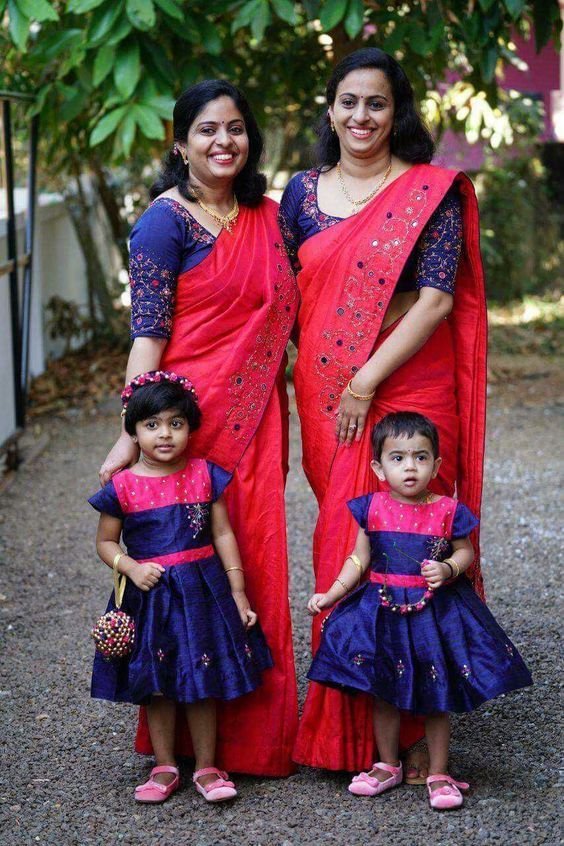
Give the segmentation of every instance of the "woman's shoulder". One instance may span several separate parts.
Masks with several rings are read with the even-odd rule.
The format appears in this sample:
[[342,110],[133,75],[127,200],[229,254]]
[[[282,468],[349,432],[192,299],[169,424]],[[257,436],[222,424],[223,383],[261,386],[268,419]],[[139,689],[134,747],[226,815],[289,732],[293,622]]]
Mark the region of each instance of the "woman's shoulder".
[[167,196],[160,196],[151,202],[139,217],[132,228],[131,237],[141,234],[146,235],[157,228],[161,234],[170,230],[185,231],[187,224],[190,228],[193,219],[188,210],[177,201]]
[[309,169],[300,171],[293,175],[289,181],[284,192],[286,194],[287,192],[291,194],[302,194],[312,188],[317,182],[321,171],[317,168],[311,168]]

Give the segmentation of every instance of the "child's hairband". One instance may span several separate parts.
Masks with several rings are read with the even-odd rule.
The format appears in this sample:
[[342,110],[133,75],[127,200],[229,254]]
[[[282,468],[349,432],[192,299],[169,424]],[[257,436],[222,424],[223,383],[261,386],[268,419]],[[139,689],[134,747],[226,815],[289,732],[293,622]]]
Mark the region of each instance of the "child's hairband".
[[132,395],[135,390],[147,384],[163,382],[167,382],[180,385],[186,392],[190,392],[193,396],[194,400],[197,400],[195,389],[188,377],[180,376],[171,371],[166,371],[156,370],[137,375],[121,392],[121,398],[124,411]]

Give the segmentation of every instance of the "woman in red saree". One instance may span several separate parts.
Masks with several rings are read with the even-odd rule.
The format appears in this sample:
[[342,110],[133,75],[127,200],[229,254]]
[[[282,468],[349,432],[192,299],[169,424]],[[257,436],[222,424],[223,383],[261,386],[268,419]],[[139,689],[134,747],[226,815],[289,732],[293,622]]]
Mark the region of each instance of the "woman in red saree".
[[[151,191],[153,202],[136,224],[131,234],[130,265],[133,343],[127,367],[126,383],[142,372],[167,368],[190,378],[195,384],[202,413],[202,426],[191,438],[190,454],[205,457],[234,475],[224,495],[244,565],[247,594],[257,612],[275,662],[259,689],[235,701],[217,705],[217,761],[221,767],[245,773],[284,776],[292,770],[291,751],[297,726],[297,705],[289,607],[284,488],[287,469],[288,410],[284,377],[285,349],[297,310],[297,290],[276,220],[277,205],[264,197],[265,179],[257,170],[263,143],[256,123],[243,94],[227,82],[207,81],[191,87],[179,98],[174,111],[174,146],[165,162],[165,169]],[[102,482],[133,460],[131,440],[122,434],[100,470]],[[177,719],[175,747],[168,756],[192,754],[188,726]],[[136,749],[147,754],[153,752],[145,709],[141,710]]]
[[[335,69],[327,88],[328,113],[320,128],[319,167],[296,175],[286,190],[280,209],[281,227],[298,275],[301,302],[298,320],[299,340],[294,379],[303,440],[303,466],[320,506],[313,547],[316,593],[328,590],[354,542],[356,529],[345,502],[380,485],[370,470],[370,429],[389,411],[412,410],[430,417],[438,428],[444,460],[432,490],[452,496],[455,492],[476,514],[480,511],[485,413],[486,312],[478,237],[477,207],[472,185],[464,175],[432,166],[433,142],[415,110],[411,86],[399,64],[379,49],[362,49],[345,58]],[[375,760],[370,700],[311,683],[294,753],[297,762],[324,768],[354,770],[366,768]],[[404,715],[401,741],[405,750],[423,736],[419,717]],[[426,765],[408,767],[408,781],[420,783]],[[318,648],[321,619],[313,623],[313,652]],[[481,591],[478,557],[473,569],[474,585]]]

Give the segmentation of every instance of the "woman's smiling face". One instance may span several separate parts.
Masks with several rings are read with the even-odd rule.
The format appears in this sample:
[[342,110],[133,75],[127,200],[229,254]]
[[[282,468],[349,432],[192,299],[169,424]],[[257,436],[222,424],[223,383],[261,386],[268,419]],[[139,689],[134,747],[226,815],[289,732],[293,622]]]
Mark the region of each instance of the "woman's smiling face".
[[389,149],[394,117],[394,102],[391,86],[384,72],[373,68],[364,68],[350,72],[338,85],[334,103],[329,109],[329,115],[334,123],[341,147],[341,152],[356,158],[370,158],[385,148]]
[[209,102],[196,117],[189,129],[186,147],[190,170],[190,181],[211,185],[219,181],[228,180],[232,181],[244,167],[247,161],[249,149],[249,141],[243,116],[230,96],[221,96]]

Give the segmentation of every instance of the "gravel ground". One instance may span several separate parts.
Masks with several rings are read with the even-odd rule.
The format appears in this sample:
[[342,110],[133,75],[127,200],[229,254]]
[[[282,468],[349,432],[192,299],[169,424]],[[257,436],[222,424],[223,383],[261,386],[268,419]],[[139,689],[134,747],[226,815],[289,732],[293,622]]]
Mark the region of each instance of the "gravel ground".
[[[555,446],[563,406],[551,398],[527,402],[526,384],[509,396],[497,385],[490,406],[485,506],[483,524],[484,571],[490,606],[523,654],[535,676],[534,688],[488,703],[473,714],[455,720],[451,770],[474,785],[462,811],[448,815],[430,811],[423,788],[402,787],[376,800],[360,800],[346,793],[347,776],[302,768],[288,780],[237,778],[241,797],[231,806],[207,806],[188,785],[189,763],[183,767],[185,788],[162,807],[136,806],[132,800],[133,787],[147,774],[151,762],[133,753],[134,713],[131,708],[88,699],[92,648],[87,631],[102,609],[110,587],[107,572],[94,553],[95,513],[86,504],[87,493],[96,488],[96,471],[115,434],[116,420],[112,404],[93,416],[53,420],[31,435],[30,442],[49,436],[47,449],[24,465],[0,499],[2,676],[0,695],[5,763],[0,769],[0,830],[5,844],[137,844],[213,846],[297,846],[301,844],[408,844],[439,843],[444,846],[483,844],[554,844],[558,843],[558,618],[557,609],[561,544],[557,526],[560,489]],[[293,467],[288,490],[295,644],[302,699],[308,659],[308,621],[303,609],[311,586],[309,548],[316,506],[300,470],[297,425],[293,429]]]

